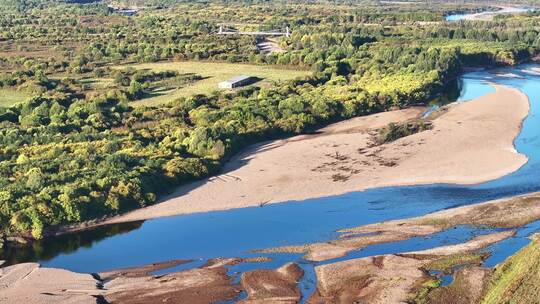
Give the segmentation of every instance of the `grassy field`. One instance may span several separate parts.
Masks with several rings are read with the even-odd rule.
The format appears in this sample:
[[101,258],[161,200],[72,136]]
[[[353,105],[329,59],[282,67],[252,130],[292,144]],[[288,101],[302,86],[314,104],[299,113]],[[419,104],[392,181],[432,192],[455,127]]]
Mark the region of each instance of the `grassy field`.
[[135,102],[135,104],[153,105],[160,104],[182,97],[191,96],[197,94],[208,94],[214,91],[218,90],[217,83],[239,75],[247,75],[263,79],[253,85],[262,86],[273,81],[287,80],[312,74],[310,71],[304,71],[284,69],[270,66],[264,66],[244,64],[223,63],[209,62],[167,62],[165,63],[153,63],[124,66],[117,66],[114,68],[121,68],[132,67],[138,69],[147,69],[157,71],[172,70],[177,71],[181,74],[193,73],[202,76],[203,79],[179,89],[160,91],[158,95]]
[[0,88],[0,107],[7,107],[19,102],[23,101],[30,97],[27,93],[7,88]]
[[79,80],[81,83],[86,85],[90,87],[89,88],[94,90],[105,89],[108,87],[113,84],[113,79],[107,78],[98,79],[96,78],[84,78]]

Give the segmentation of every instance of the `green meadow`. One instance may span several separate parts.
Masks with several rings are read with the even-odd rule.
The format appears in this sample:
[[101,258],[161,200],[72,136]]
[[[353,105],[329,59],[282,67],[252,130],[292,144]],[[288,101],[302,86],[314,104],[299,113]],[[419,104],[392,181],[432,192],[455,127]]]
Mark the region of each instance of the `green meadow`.
[[172,89],[163,88],[154,90],[151,97],[135,102],[135,104],[154,105],[165,103],[178,98],[190,96],[198,94],[209,94],[214,91],[219,90],[218,83],[239,75],[246,75],[256,77],[261,80],[252,85],[260,86],[269,85],[271,82],[278,81],[288,80],[309,75],[311,71],[287,69],[281,67],[249,64],[232,63],[210,62],[187,61],[185,62],[168,62],[139,64],[135,65],[117,66],[114,68],[125,68],[129,67],[137,69],[145,69],[158,72],[168,70],[176,71],[180,74],[193,74],[200,75],[203,79],[199,80],[180,88]]

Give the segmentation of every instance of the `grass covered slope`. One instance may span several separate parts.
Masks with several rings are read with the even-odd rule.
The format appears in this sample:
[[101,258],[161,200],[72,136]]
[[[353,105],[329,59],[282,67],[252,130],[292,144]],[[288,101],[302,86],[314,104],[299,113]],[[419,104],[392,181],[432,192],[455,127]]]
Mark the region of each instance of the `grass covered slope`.
[[540,239],[537,234],[531,243],[509,258],[497,267],[492,276],[483,299],[482,304],[524,303],[540,303]]

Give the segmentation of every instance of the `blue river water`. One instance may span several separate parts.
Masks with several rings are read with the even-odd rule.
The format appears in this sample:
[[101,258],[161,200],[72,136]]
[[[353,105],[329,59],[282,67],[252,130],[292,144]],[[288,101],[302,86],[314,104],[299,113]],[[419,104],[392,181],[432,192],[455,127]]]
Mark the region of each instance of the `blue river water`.
[[535,10],[531,8],[521,7],[522,8],[514,7],[509,7],[496,11],[489,11],[478,13],[455,14],[454,14],[446,16],[445,20],[450,22],[464,20],[468,18],[469,18],[469,16],[475,15],[479,16],[493,14],[507,14],[524,13]]
[[[261,256],[251,250],[324,241],[338,237],[337,230],[360,225],[424,215],[436,211],[540,190],[540,76],[530,69],[536,65],[522,65],[517,67],[486,71],[477,71],[465,74],[461,80],[461,94],[458,101],[463,102],[493,92],[493,88],[488,82],[502,84],[521,90],[529,97],[531,109],[515,142],[516,150],[528,156],[529,161],[518,171],[493,181],[471,186],[441,184],[380,188],[334,196],[264,206],[177,216],[102,228],[45,240],[25,248],[14,248],[0,257],[9,263],[36,261],[47,267],[58,267],[80,272],[95,272],[176,259],[192,259],[191,263],[163,271],[167,272],[200,266],[209,258],[220,257],[250,257]],[[460,226],[427,237],[371,246],[351,253],[345,257],[323,263],[381,254],[411,251],[464,242],[477,235],[498,231],[481,227]],[[268,254],[272,261],[265,263],[246,263],[229,267],[229,273],[233,275],[252,269],[279,267],[287,262],[298,262],[306,273],[300,284],[306,296],[311,294],[315,287],[315,276],[313,267],[320,264],[303,261],[300,254]],[[520,229],[515,237],[487,248],[492,254],[486,262],[487,267],[495,265],[528,243],[527,236],[540,229],[540,222],[535,222]]]

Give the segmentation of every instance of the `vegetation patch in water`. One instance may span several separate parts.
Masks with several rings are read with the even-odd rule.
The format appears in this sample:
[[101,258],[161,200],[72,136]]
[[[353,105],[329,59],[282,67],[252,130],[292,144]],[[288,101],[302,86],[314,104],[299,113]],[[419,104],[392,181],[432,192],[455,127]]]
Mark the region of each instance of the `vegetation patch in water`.
[[[455,303],[453,302],[440,302],[439,299],[443,299],[447,300],[462,292],[465,278],[462,271],[457,271],[453,282],[447,286],[441,286],[442,282],[440,278],[432,278],[424,283],[422,285],[416,292],[416,294],[412,302],[420,304],[427,303]],[[469,267],[475,265],[480,265],[483,260],[487,257],[487,253],[459,253],[446,256],[442,256],[430,262],[422,268],[427,271],[432,270],[440,271],[443,273],[452,273],[459,267]],[[469,303],[470,301],[469,296],[459,298],[459,295],[456,299],[460,303]],[[415,256],[415,258],[432,258],[428,256]],[[466,271],[465,274],[471,273]]]
[[425,266],[425,270],[437,270],[445,272],[450,271],[455,267],[461,265],[477,265],[481,263],[488,255],[484,253],[464,253],[462,254],[456,254],[442,257],[432,262]]
[[478,303],[481,297],[483,288],[486,283],[488,277],[491,270],[486,268],[474,267],[462,268],[454,274],[454,279],[451,284],[430,290],[426,297],[422,299],[424,301],[416,303],[444,304],[448,303],[457,304],[473,304]]
[[374,139],[374,144],[379,145],[391,142],[399,139],[405,137],[427,130],[429,130],[433,127],[431,122],[420,119],[412,121],[403,123],[391,123],[384,127],[378,130],[378,132]]
[[417,304],[424,304],[428,303],[428,296],[431,290],[432,290],[439,287],[441,283],[441,280],[437,279],[430,279],[426,281],[425,281],[419,288],[414,299],[410,302]]

